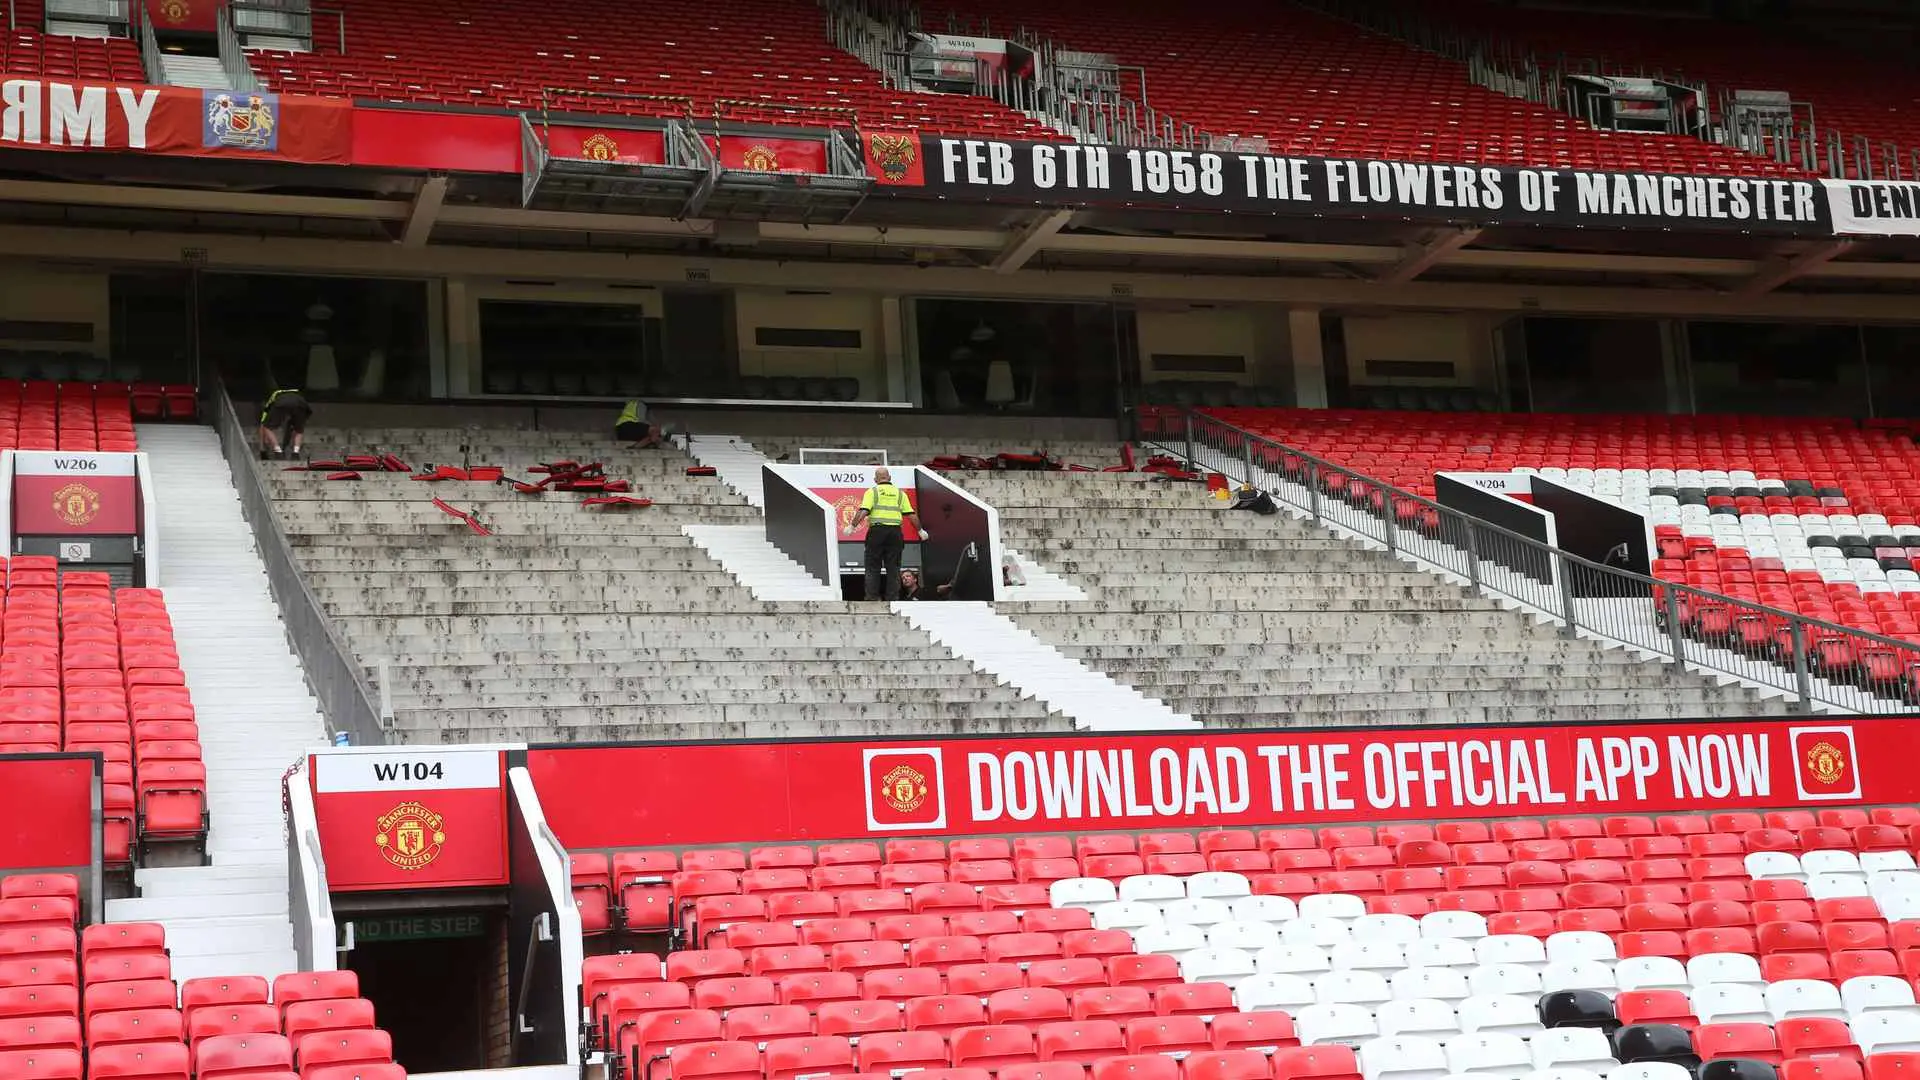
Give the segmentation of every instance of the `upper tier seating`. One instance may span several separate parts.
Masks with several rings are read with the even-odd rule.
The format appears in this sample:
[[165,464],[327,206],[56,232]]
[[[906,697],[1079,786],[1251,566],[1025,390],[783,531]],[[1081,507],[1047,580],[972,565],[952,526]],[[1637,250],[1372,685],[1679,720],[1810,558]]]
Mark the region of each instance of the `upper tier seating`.
[[314,53],[257,52],[252,66],[270,88],[283,92],[532,110],[544,108],[546,89],[661,96],[659,101],[626,101],[560,96],[551,100],[554,109],[659,116],[723,116],[750,121],[826,126],[827,117],[804,109],[826,107],[852,110],[862,126],[923,128],[929,131],[1058,139],[1060,134],[990,99],[889,90],[881,74],[826,41],[823,11],[808,0],[719,0],[715,3],[650,5],[644,19],[610,0],[567,0],[543,6],[536,21],[514,6],[475,0],[395,0],[388,2],[353,2],[332,5],[345,11],[347,39],[343,56],[332,20],[317,17]]
[[350,970],[288,974],[269,982],[257,976],[195,978],[176,985],[163,927],[154,923],[77,924],[78,882],[68,875],[24,875],[0,877],[0,1075],[11,1080],[292,1080],[405,1078],[392,1063],[391,1037],[376,1027],[372,1004],[359,996],[358,978]]
[[[681,531],[687,525],[753,523],[759,514],[716,480],[685,477],[691,459],[669,450],[635,450],[604,437],[505,430],[409,429],[325,434],[342,451],[387,450],[413,465],[460,460],[464,444],[474,464],[501,464],[513,476],[544,460],[599,460],[654,505],[632,510],[590,511],[575,494],[520,495],[492,483],[418,483],[391,472],[344,483],[264,464],[278,510],[312,589],[369,671],[384,661],[403,740],[440,741],[446,731],[474,741],[699,738],[1062,729],[1069,722],[967,664],[873,604],[760,602]],[[479,538],[430,505],[434,495],[479,514],[495,535]]]
[[41,32],[45,22],[43,0],[13,0],[14,29],[0,28],[0,74],[136,83],[145,82],[138,47],[126,38],[79,37]]
[[[1212,726],[1503,721],[1524,722],[1652,716],[1746,715],[1778,708],[1778,704],[1581,640],[1571,640],[1457,586],[1288,518],[1226,512],[1197,485],[1157,483],[1145,474],[966,472],[958,481],[998,509],[1003,541],[1088,592],[1086,601],[1039,601],[1003,606],[1004,613],[1066,654]],[[894,461],[923,461],[937,453],[979,453],[1029,448],[966,441],[882,439]],[[1062,459],[1099,469],[1117,462],[1117,450],[1088,445],[1047,448]],[[789,452],[798,446],[874,446],[852,438],[771,439],[751,439],[762,452]]]
[[951,1],[925,9],[928,30],[943,30],[949,12],[963,19],[984,16],[998,29],[1020,26],[1049,36],[1066,48],[1114,54],[1120,63],[1144,67],[1147,98],[1154,109],[1222,136],[1265,138],[1272,153],[1688,173],[1787,174],[1771,161],[1686,137],[1600,132],[1564,113],[1472,85],[1459,64],[1290,5],[1215,5],[1199,16],[1184,7],[1147,0],[1077,0],[1038,7],[1015,0]]
[[1535,50],[1543,56],[1603,62],[1606,72],[1628,74],[1652,69],[1708,86],[1710,102],[1723,93],[1741,89],[1789,91],[1793,100],[1809,102],[1820,131],[1867,137],[1877,144],[1891,141],[1909,152],[1920,148],[1920,83],[1910,66],[1827,45],[1810,38],[1724,20],[1618,16],[1484,3],[1474,0],[1447,0],[1439,5],[1420,4],[1423,15]]
[[[1915,479],[1920,447],[1904,432],[1858,427],[1850,421],[1728,416],[1554,415],[1221,409],[1211,411],[1234,424],[1430,498],[1435,471],[1532,471],[1605,495],[1648,514],[1656,531],[1655,576],[1849,627],[1920,643],[1920,495]],[[1860,683],[1885,696],[1915,698],[1920,652],[1867,655],[1837,642],[1815,661],[1822,676]],[[1775,628],[1758,619],[1729,625],[1726,611],[1689,613],[1690,629],[1755,654],[1776,653]]]
[[1920,1066],[1920,921],[1914,807],[1673,815],[1104,834],[573,853],[574,891],[589,933],[671,932],[676,952],[601,954],[585,961],[586,1046],[621,1060],[619,1075],[785,1079],[921,1067],[943,1080],[1139,1080],[1413,1080],[1445,1077],[1689,1080],[1699,1062],[1765,1062],[1700,1077],[1889,1080]]

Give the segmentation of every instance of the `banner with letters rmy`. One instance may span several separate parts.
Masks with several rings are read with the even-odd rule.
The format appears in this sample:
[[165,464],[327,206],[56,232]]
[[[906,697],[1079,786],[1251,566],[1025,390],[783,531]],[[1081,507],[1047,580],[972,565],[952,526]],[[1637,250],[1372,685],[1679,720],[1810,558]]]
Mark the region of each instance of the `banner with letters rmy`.
[[1843,721],[1766,719],[1663,722],[1617,725],[1014,736],[885,742],[854,740],[532,748],[527,761],[548,818],[565,845],[577,849],[734,842],[780,842],[911,835],[1245,827],[1320,823],[1754,809],[1834,802],[1875,803],[1920,802],[1920,773],[1896,765],[1920,750],[1920,731],[1908,719],[1850,719]]

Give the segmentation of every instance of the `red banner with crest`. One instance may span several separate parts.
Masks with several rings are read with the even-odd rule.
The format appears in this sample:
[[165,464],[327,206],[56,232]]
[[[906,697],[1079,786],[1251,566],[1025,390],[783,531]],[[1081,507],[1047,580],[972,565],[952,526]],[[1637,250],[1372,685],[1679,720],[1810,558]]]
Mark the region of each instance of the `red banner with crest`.
[[548,150],[552,157],[626,164],[660,164],[666,162],[664,132],[658,129],[602,128],[565,125],[547,127]]
[[155,30],[160,33],[177,32],[213,34],[217,32],[217,18],[221,0],[144,0],[146,11]]
[[723,169],[759,172],[825,174],[828,170],[826,144],[823,138],[720,135],[713,142],[714,151]]
[[10,79],[0,82],[0,149],[26,149],[71,152],[135,153],[347,164],[352,148],[353,106],[346,100],[173,87],[35,79]]
[[534,748],[527,760],[546,814],[563,843],[575,849],[742,842],[768,843],[905,835],[1250,827],[1337,822],[1657,813],[1835,804],[1920,803],[1920,774],[1902,764],[1920,752],[1920,728],[1907,718],[1804,718],[1562,726],[1018,736],[884,741],[854,740]]

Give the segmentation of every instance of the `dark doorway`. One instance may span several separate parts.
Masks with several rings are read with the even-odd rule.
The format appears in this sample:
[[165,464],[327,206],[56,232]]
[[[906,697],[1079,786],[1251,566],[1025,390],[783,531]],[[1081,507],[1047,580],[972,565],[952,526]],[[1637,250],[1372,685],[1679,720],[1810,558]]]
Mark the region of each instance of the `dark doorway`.
[[412,1074],[488,1068],[488,1017],[506,1006],[496,938],[501,931],[498,917],[484,912],[412,912],[354,916],[355,946],[347,955],[347,966],[359,976],[361,995],[374,1003],[377,1021],[392,1037],[396,1061]]

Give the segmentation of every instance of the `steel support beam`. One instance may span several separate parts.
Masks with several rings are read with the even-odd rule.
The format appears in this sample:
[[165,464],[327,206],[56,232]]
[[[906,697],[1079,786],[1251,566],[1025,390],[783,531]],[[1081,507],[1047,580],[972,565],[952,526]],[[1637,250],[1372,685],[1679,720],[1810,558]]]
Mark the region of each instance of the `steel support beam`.
[[1436,231],[1423,242],[1409,245],[1403,258],[1377,275],[1377,281],[1388,284],[1404,284],[1415,279],[1448,256],[1470,244],[1481,235],[1480,228],[1462,228]]
[[1040,215],[1013,232],[1006,244],[994,257],[989,265],[994,272],[1000,274],[1012,274],[1018,271],[1069,223],[1074,214],[1073,210],[1059,209]]
[[1793,256],[1774,259],[1763,264],[1760,270],[1740,285],[1738,292],[1744,296],[1764,295],[1802,276],[1853,248],[1855,241],[1841,239],[1819,243]]
[[446,176],[437,174],[428,177],[421,186],[415,197],[400,239],[402,245],[409,248],[420,248],[425,246],[436,222],[448,191],[449,182]]

